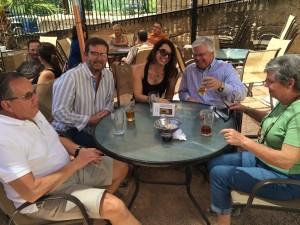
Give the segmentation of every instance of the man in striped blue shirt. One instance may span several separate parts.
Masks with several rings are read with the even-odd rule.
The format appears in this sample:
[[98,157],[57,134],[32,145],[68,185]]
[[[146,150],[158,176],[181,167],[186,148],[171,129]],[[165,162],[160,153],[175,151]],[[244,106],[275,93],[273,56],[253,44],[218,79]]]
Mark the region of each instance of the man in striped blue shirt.
[[212,39],[208,37],[201,37],[192,44],[194,63],[187,66],[185,71],[184,71],[179,90],[179,97],[181,101],[197,102],[215,106],[221,109],[227,108],[223,101],[230,103],[236,100],[243,100],[246,96],[246,89],[232,65],[223,61],[215,59],[214,48],[214,44]]
[[[98,121],[102,119],[106,115],[113,109],[114,85],[114,80],[111,71],[105,67],[107,62],[108,50],[108,45],[105,40],[98,38],[90,38],[85,45],[85,61],[74,68],[68,71],[55,81],[53,88],[53,97],[52,110],[53,120],[52,125],[56,130],[66,132],[72,139],[77,144],[90,148],[97,148],[96,144],[92,135],[93,130]],[[128,169],[128,165],[118,161],[114,160],[113,166],[114,172],[113,178],[114,190],[116,190],[122,180],[126,175]],[[105,159],[110,157],[104,157]]]

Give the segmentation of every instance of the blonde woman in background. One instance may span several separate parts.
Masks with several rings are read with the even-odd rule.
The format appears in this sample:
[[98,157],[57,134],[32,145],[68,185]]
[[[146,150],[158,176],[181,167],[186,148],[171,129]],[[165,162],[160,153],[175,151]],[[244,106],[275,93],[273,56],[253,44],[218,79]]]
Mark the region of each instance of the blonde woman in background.
[[128,46],[128,39],[126,35],[124,34],[123,33],[123,29],[121,25],[119,24],[115,24],[113,27],[114,34],[110,35],[110,37],[109,44],[117,47],[121,47]]

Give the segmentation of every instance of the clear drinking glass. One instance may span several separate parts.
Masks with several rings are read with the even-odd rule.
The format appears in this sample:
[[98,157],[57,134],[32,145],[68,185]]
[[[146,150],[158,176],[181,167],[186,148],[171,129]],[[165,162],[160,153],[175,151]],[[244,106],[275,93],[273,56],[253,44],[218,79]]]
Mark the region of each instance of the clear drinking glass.
[[135,119],[135,100],[131,100],[130,102],[125,105],[125,109],[126,117],[127,121],[134,121]]
[[152,106],[153,102],[156,102],[159,98],[159,92],[155,91],[151,91],[153,92],[149,92],[148,95],[148,99],[150,106],[150,112],[152,112],[153,108],[152,110]]
[[112,117],[114,124],[114,132],[116,135],[120,135],[124,134],[124,117],[125,119],[124,112],[124,108],[119,108],[121,109],[118,109],[112,112]]
[[214,119],[214,111],[210,109],[203,109],[200,111],[200,115],[201,131],[201,135],[206,136],[211,136],[212,134],[212,127]]

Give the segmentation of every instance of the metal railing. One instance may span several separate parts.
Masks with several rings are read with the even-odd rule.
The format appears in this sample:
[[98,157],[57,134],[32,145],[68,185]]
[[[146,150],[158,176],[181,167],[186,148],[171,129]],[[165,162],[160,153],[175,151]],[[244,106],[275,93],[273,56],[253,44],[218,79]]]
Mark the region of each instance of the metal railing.
[[[126,20],[134,20],[138,22],[140,18],[146,18],[159,15],[168,14],[180,11],[191,11],[193,0],[88,0],[81,0],[81,6],[82,10],[81,15],[83,21],[87,24],[90,29],[106,26],[110,26],[114,23]],[[61,9],[61,12],[50,14],[44,11],[40,11],[33,15],[25,15],[18,7],[13,7],[10,9],[9,16],[11,23],[11,28],[15,36],[39,35],[51,32],[68,32],[74,25],[74,17],[72,4],[72,0],[56,0],[56,1]],[[198,8],[214,5],[229,4],[233,4],[236,2],[247,2],[252,0],[198,0]],[[49,0],[49,2],[54,2],[54,0]]]

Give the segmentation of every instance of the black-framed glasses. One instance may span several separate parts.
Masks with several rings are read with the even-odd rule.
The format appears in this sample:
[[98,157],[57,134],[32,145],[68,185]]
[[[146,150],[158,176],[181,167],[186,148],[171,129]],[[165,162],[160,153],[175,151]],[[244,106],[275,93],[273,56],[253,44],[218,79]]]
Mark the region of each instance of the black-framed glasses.
[[160,49],[159,50],[160,55],[165,57],[166,56],[171,57],[172,53],[173,52],[168,52],[168,51],[162,48]]
[[228,114],[231,118],[233,116],[234,112],[235,111],[230,109],[230,108],[223,98],[221,96],[221,100],[226,107],[227,107],[228,111]]
[[215,107],[213,107],[213,111],[225,122],[229,121],[230,120],[232,116],[231,115],[227,115],[219,109]]
[[18,99],[27,100],[31,100],[34,94],[35,96],[36,94],[36,90],[35,88],[32,92],[28,92],[24,95],[23,96],[13,97],[5,99],[6,100],[14,100]]
[[203,57],[208,53],[210,52],[208,51],[204,53],[194,54],[193,53],[193,58]]
[[102,53],[94,51],[89,51],[92,56],[96,57],[107,58],[108,56],[108,54],[106,53]]

